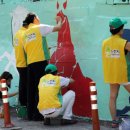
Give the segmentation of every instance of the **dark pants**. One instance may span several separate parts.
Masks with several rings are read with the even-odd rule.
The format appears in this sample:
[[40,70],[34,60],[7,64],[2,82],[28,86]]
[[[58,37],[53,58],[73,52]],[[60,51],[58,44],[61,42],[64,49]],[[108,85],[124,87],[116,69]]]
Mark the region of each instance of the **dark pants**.
[[25,106],[27,106],[27,67],[17,67],[17,69],[19,73],[19,99],[20,105]]
[[38,87],[39,81],[42,76],[45,75],[45,70],[44,72],[46,65],[47,67],[48,63],[47,61],[41,61],[39,62],[33,63],[28,65],[28,87],[27,96],[28,96],[27,98],[28,102],[27,100],[27,105],[28,119],[31,120],[36,120],[42,118],[42,116],[39,112],[37,108],[38,102],[39,102]]

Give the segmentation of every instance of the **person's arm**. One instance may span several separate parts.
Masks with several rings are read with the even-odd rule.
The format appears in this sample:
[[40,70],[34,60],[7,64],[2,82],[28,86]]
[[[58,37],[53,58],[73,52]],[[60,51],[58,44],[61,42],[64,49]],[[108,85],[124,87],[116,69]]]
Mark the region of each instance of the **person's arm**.
[[74,79],[71,78],[67,78],[60,76],[60,86],[63,87],[67,87],[70,83],[74,83]]
[[125,50],[126,50],[130,51],[130,42],[127,42],[125,46]]
[[64,21],[62,23],[62,20],[60,16],[58,16],[56,17],[57,25],[55,25],[52,31],[52,32],[56,32],[60,30],[62,26]]
[[17,95],[18,93],[19,92],[16,92],[8,94],[8,97],[12,97]]
[[62,21],[61,17],[57,16],[57,25],[53,26],[52,25],[42,24],[38,25],[38,26],[40,30],[41,35],[44,36],[45,36],[53,32],[59,31],[61,29],[62,25],[65,21],[65,17],[62,23]]

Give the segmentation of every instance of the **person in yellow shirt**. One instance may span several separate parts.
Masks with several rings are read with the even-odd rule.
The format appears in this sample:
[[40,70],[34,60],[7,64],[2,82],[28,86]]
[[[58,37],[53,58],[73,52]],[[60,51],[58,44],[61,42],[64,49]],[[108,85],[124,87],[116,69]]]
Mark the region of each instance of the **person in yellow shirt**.
[[43,70],[44,70],[47,64],[48,64],[48,60],[50,59],[50,54],[49,49],[47,44],[46,35],[50,34],[50,33],[59,31],[61,29],[62,25],[62,20],[60,17],[56,17],[57,25],[53,26],[44,24],[40,24],[40,21],[37,15],[33,13],[29,13],[26,17],[24,21],[24,22],[28,24],[28,28],[25,33],[24,38],[24,48],[27,55],[28,74],[28,92],[27,97],[28,95],[27,107],[28,119],[37,121],[38,120],[42,120],[43,118],[43,117],[39,112],[37,108],[38,100],[38,90],[37,85],[38,87],[39,79],[44,75],[44,71],[40,71]]
[[128,68],[125,56],[125,52],[130,51],[130,42],[122,38],[124,24],[128,23],[126,22],[128,21],[122,20],[119,18],[112,18],[109,23],[110,31],[112,35],[110,37],[103,41],[102,46],[102,57],[103,65],[104,79],[105,83],[111,84],[110,85],[110,97],[109,106],[112,119],[112,127],[118,127],[119,123],[118,117],[116,117],[116,101],[118,96],[120,85],[123,85],[125,89],[129,92],[130,92],[130,81],[128,78],[128,72],[127,70]]
[[26,23],[23,22],[23,26],[17,31],[14,37],[13,43],[15,54],[16,65],[19,75],[19,99],[20,105],[25,106],[27,106],[27,67],[26,56],[23,46],[23,35],[27,28],[28,27]]
[[57,67],[53,64],[48,64],[45,69],[45,73],[47,74],[40,78],[40,81],[38,86],[39,92],[39,98],[38,109],[40,113],[44,116],[44,125],[50,125],[50,118],[54,118],[60,115],[63,115],[63,117],[61,121],[61,124],[64,125],[73,124],[77,122],[74,120],[72,120],[72,109],[75,99],[75,92],[71,90],[67,91],[62,97],[61,90],[63,87],[67,87],[69,84],[74,82],[74,79],[70,78],[67,78],[60,76],[57,75]]

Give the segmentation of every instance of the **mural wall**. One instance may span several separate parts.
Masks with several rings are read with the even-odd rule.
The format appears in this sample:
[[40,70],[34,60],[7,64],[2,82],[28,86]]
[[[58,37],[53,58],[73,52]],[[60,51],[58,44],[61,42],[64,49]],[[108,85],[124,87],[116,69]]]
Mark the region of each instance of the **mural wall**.
[[[99,113],[100,119],[106,120],[110,120],[110,115],[108,106],[109,96],[109,86],[103,82],[102,62],[101,57],[101,46],[102,40],[109,36],[109,32],[108,23],[112,17],[119,16],[126,19],[128,22],[125,29],[129,29],[130,22],[130,18],[129,14],[130,10],[129,5],[116,5],[106,4],[106,0],[69,0],[42,0],[37,2],[33,2],[25,0],[12,0],[14,1],[5,0],[4,4],[0,4],[0,14],[1,20],[0,29],[1,27],[0,36],[0,74],[5,70],[9,71],[13,74],[14,78],[12,82],[12,89],[9,91],[15,91],[13,90],[18,89],[17,85],[18,85],[19,76],[15,67],[15,61],[13,48],[12,43],[12,38],[14,34],[18,29],[20,27],[25,16],[29,12],[35,12],[39,17],[41,22],[46,24],[55,25],[55,15],[65,16],[66,20],[61,31],[57,33],[50,35],[47,38],[51,53],[51,58],[50,62],[56,64],[58,68],[62,75],[74,78],[76,80],[75,84],[68,88],[75,91],[77,95],[75,104],[73,109],[75,114],[86,117],[91,117],[89,91],[88,84],[92,79],[96,82],[98,93],[98,103]],[[118,100],[118,113],[125,113],[129,112],[129,94],[121,87]],[[17,97],[10,99],[11,106],[15,103]],[[125,38],[130,34],[126,33],[124,36]],[[63,93],[67,91],[66,88]]]
[[[62,75],[66,77],[70,77],[74,79],[75,79],[75,83],[69,86],[63,90],[63,93],[70,89],[76,92],[76,98],[75,103],[73,109],[73,113],[78,116],[84,116],[91,117],[91,112],[90,99],[89,86],[89,82],[93,81],[90,78],[86,77],[83,75],[80,67],[78,61],[77,63],[74,49],[74,44],[71,39],[71,29],[69,23],[68,16],[65,14],[64,13],[62,9],[58,11],[57,15],[62,17],[63,20],[65,17],[65,22],[63,25],[62,29],[58,32],[57,47],[53,54],[52,55],[50,61],[51,63],[56,64],[60,73],[62,73],[59,75]],[[66,9],[68,4],[67,0],[60,6],[63,6],[63,9]],[[57,2],[57,9],[60,7],[59,2]],[[86,99],[86,102],[84,102],[84,99]]]

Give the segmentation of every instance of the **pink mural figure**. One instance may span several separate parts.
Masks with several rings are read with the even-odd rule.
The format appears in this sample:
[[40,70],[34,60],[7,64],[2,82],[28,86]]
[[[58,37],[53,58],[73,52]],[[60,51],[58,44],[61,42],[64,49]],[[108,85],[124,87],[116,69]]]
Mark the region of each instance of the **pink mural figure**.
[[[61,16],[62,20],[65,16],[66,17],[66,19],[63,25],[61,30],[58,32],[57,47],[51,57],[50,62],[51,63],[55,64],[58,68],[59,73],[60,72],[59,76],[60,75],[67,77],[72,77],[75,81],[75,83],[71,85],[67,88],[64,88],[62,92],[63,92],[63,95],[69,89],[75,91],[76,95],[76,98],[73,109],[73,113],[78,116],[89,117],[91,117],[91,110],[90,99],[89,86],[89,82],[90,82],[93,80],[87,77],[84,77],[80,68],[79,63],[76,62],[76,60],[74,52],[74,48],[73,44],[71,40],[71,36],[69,22],[67,16],[60,10],[57,14],[57,16]],[[63,4],[64,9],[66,9],[67,5],[67,0]],[[57,1],[57,9],[59,8],[59,4]]]

